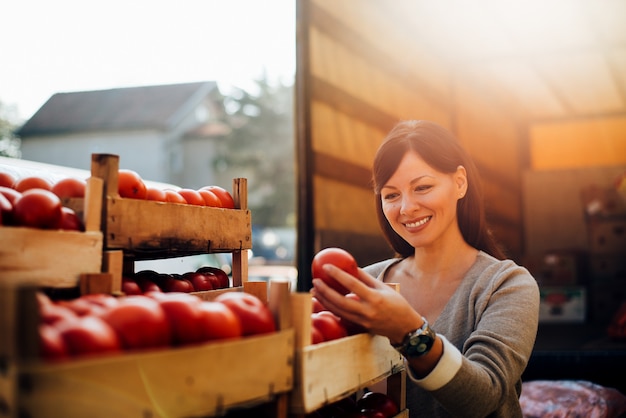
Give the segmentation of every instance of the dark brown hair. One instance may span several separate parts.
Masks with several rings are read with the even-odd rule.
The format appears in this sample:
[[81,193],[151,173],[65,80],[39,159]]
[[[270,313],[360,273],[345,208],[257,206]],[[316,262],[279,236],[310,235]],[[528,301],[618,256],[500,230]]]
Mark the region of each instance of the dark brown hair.
[[400,256],[406,257],[414,254],[414,248],[394,231],[382,211],[381,189],[395,172],[404,155],[410,151],[416,152],[429,165],[442,173],[454,173],[460,165],[466,168],[468,188],[464,198],[457,200],[457,220],[463,237],[467,243],[476,248],[501,259],[506,257],[489,230],[485,217],[484,200],[481,182],[475,165],[470,157],[453,134],[436,123],[420,120],[400,121],[388,134],[377,151],[373,165],[373,185],[376,198],[376,209],[379,223],[388,242]]

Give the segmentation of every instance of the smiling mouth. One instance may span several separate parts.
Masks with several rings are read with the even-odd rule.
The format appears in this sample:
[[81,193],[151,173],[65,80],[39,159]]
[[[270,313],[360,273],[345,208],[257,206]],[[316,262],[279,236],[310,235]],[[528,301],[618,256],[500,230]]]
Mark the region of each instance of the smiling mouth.
[[405,224],[406,227],[413,228],[421,226],[429,222],[432,217],[433,216],[429,216],[427,217],[422,219],[416,222],[408,223]]

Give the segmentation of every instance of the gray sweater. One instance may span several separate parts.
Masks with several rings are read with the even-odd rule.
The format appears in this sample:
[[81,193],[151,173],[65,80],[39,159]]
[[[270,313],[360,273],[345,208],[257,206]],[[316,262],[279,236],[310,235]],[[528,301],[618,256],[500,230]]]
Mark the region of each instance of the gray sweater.
[[[527,364],[534,345],[538,325],[539,291],[537,283],[527,270],[510,260],[501,261],[481,251],[476,260],[432,327],[444,341],[444,355],[432,372],[421,380],[415,378],[409,369],[407,375],[407,406],[411,417],[522,417],[519,399],[521,388],[521,375]],[[390,259],[365,267],[367,272],[383,281],[387,269],[400,259]],[[419,313],[419,306],[414,307]]]

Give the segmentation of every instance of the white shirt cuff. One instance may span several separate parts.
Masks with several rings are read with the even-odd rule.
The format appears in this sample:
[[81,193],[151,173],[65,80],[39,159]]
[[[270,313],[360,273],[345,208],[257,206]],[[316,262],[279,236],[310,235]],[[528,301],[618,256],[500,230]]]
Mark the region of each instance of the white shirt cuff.
[[421,379],[415,377],[408,363],[405,358],[405,365],[409,378],[419,386],[426,390],[431,391],[437,390],[452,380],[452,379],[461,367],[462,361],[462,353],[442,335],[436,334],[442,339],[443,345],[443,354],[436,366],[428,375]]

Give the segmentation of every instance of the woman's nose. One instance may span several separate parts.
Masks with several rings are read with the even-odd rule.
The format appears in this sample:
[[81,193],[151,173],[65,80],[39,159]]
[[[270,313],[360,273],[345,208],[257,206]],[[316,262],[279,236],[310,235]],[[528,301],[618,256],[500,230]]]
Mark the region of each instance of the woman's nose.
[[403,215],[409,215],[413,213],[420,208],[419,202],[416,197],[409,195],[402,197],[400,212]]

